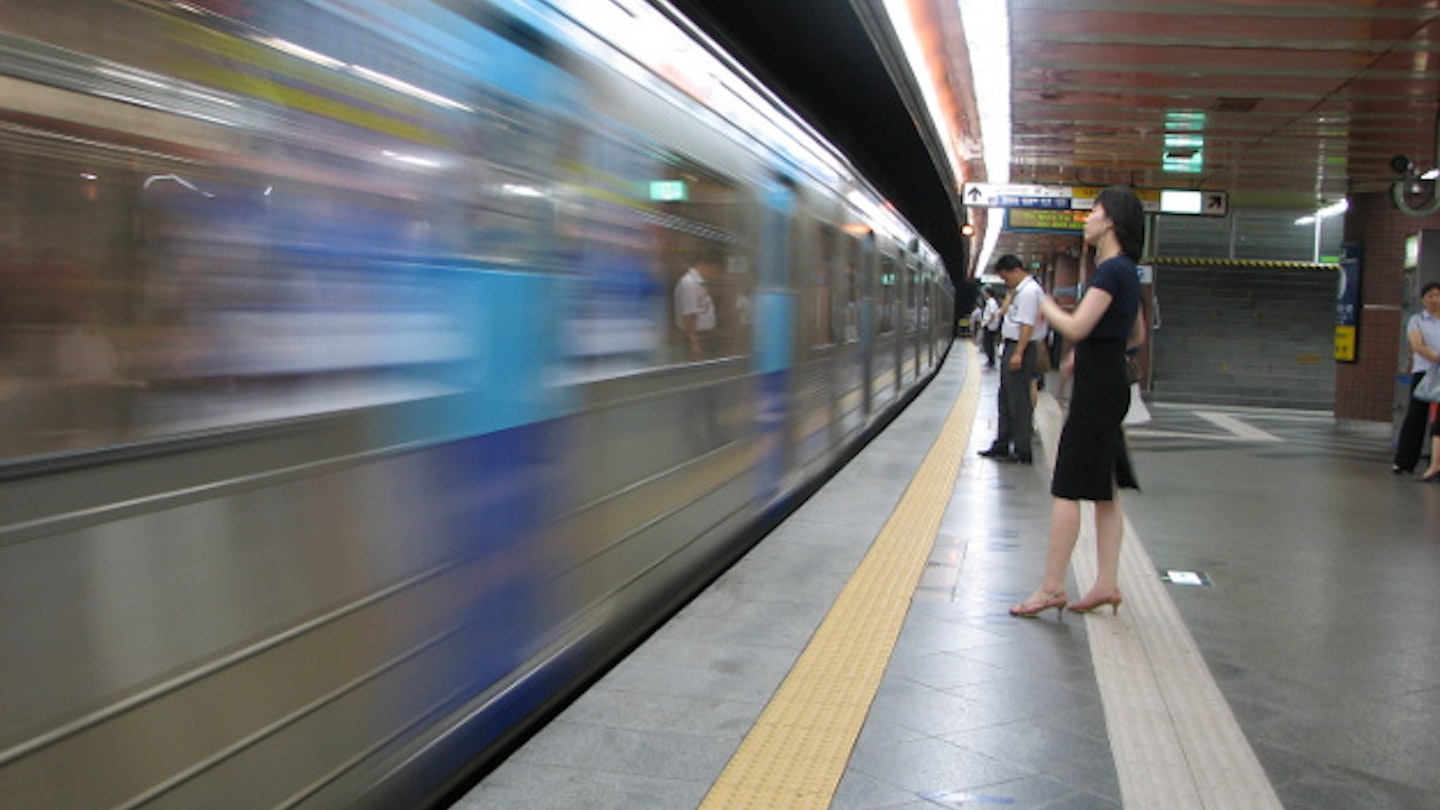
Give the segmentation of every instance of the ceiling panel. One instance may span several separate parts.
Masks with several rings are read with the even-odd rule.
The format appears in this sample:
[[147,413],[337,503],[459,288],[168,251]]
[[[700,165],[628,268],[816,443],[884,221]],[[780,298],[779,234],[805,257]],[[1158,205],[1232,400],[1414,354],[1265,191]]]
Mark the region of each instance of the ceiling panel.
[[[1440,93],[1440,14],[1435,3],[1392,0],[1239,0],[1216,2],[1087,0],[1009,0],[1012,35],[1012,183],[1103,185],[1128,182],[1144,188],[1199,188],[1228,190],[1234,205],[1307,207],[1335,201],[1349,193],[1388,189],[1395,176],[1388,165],[1395,154],[1409,154],[1423,169],[1436,164],[1436,103]],[[1202,135],[1203,169],[1195,172],[1165,172],[1166,135]],[[1010,235],[1001,249],[1042,253],[1052,250],[1055,238]],[[1193,132],[1186,131],[1176,113],[1199,113]],[[1170,146],[1170,154],[1181,157],[1194,147]],[[955,0],[931,0],[937,10]]]

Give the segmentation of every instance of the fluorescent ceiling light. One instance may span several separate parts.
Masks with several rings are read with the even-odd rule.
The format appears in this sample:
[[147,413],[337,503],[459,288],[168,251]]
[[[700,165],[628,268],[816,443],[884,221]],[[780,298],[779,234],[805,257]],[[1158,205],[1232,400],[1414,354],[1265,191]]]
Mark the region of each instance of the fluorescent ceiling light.
[[1312,215],[1303,216],[1295,220],[1295,225],[1302,225],[1311,224],[1321,220],[1337,216],[1346,212],[1349,208],[1348,198],[1342,198],[1341,200],[1318,210]]
[[[1012,127],[1010,106],[1011,82],[1010,26],[1008,15],[1008,3],[1003,0],[956,0],[962,18],[971,65],[971,74],[979,112],[987,182],[999,184],[1009,183],[1010,177]],[[1004,217],[1003,209],[991,208],[987,218],[985,238],[975,268],[981,273],[986,268],[998,242]]]
[[942,142],[955,182],[962,183],[966,180],[960,155],[960,145],[951,119],[939,99],[938,92],[940,82],[930,69],[930,62],[920,41],[915,23],[911,16],[907,0],[885,0],[885,8],[892,29],[904,50],[908,66],[923,99],[928,117]]
[[1201,191],[1162,189],[1160,195],[1160,213],[1187,214],[1202,214],[1203,196]]

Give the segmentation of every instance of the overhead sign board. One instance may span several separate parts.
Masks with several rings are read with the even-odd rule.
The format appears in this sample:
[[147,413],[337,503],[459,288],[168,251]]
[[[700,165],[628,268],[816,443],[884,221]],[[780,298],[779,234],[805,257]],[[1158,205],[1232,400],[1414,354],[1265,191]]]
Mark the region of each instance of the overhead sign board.
[[1064,210],[1017,208],[1008,208],[1006,212],[1006,226],[1008,230],[1022,232],[1063,233],[1078,233],[1083,232],[1085,220],[1089,212],[1081,210]]
[[1066,210],[1071,208],[1069,187],[1034,185],[1011,184],[967,183],[963,187],[964,204],[983,207],[1034,208]]
[[1209,190],[1174,190],[1166,189],[1160,191],[1160,213],[1226,217],[1228,211],[1228,192]]
[[1223,217],[1228,215],[1228,192],[1224,191],[1207,190],[1201,192],[1203,198],[1202,215]]
[[[962,190],[963,201],[967,205],[1016,209],[1044,209],[1062,211],[1090,211],[1104,187],[1094,186],[1058,186],[1011,184],[965,183]],[[1193,215],[1223,217],[1228,215],[1228,192],[1211,190],[1135,189],[1145,211],[1151,213]]]
[[[1071,186],[1072,209],[1088,211],[1093,209],[1095,201],[1106,187],[1096,186]],[[1144,211],[1148,213],[1161,213],[1161,190],[1151,189],[1134,189],[1135,193],[1140,200]]]

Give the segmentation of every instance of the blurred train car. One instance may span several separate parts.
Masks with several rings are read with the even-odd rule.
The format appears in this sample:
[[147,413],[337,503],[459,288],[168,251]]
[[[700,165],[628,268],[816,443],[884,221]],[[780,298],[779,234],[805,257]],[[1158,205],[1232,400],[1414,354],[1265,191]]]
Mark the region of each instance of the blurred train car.
[[[498,750],[702,587],[932,376],[950,346],[954,295],[937,256],[840,156],[667,6],[633,0],[13,0],[0,17],[0,711],[0,805],[21,809],[418,807]],[[706,253],[723,257],[705,287],[716,323],[699,354],[681,332],[673,305],[680,277]]]

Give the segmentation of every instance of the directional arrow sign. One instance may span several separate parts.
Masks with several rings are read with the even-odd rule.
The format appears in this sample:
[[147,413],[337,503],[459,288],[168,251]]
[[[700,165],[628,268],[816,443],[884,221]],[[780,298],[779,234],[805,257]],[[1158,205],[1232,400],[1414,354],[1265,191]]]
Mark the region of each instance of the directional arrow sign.
[[1053,186],[1010,184],[966,183],[961,194],[965,204],[983,207],[1009,207],[1066,209],[1070,207],[1071,188],[1062,186]]
[[1228,215],[1228,191],[1203,191],[1203,198],[1202,215],[1223,217]]

